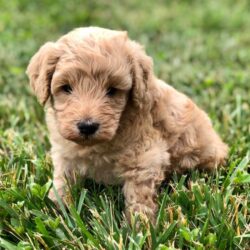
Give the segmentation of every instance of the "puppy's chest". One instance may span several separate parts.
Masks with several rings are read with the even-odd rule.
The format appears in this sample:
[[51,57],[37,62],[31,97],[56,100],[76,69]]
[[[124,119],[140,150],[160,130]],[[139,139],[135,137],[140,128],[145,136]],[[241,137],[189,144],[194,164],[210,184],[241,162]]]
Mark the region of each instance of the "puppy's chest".
[[115,156],[104,154],[93,152],[89,152],[88,154],[82,155],[82,156],[78,158],[76,166],[77,166],[79,172],[83,174],[88,178],[90,178],[94,180],[99,183],[107,184],[112,185],[116,184],[120,184],[122,183],[122,179],[120,176],[121,169],[119,169],[119,165],[117,164],[117,160]]

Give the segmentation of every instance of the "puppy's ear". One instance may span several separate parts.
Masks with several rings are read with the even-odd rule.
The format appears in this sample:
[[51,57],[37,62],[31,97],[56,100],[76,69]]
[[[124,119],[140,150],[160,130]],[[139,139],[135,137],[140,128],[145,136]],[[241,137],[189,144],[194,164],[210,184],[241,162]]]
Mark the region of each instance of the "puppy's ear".
[[26,72],[29,78],[31,86],[40,103],[44,105],[48,99],[50,95],[50,86],[53,74],[55,70],[58,61],[62,53],[62,49],[59,49],[58,45],[52,42],[48,42],[42,46],[36,54],[31,59]]
[[131,73],[133,81],[132,92],[132,96],[133,102],[135,106],[136,107],[140,109],[150,109],[152,100],[150,90],[150,86],[152,85],[153,71],[153,63],[152,59],[148,56],[146,54],[142,46],[137,43],[132,41],[131,43],[132,49],[133,47],[132,52],[130,60],[132,63]]

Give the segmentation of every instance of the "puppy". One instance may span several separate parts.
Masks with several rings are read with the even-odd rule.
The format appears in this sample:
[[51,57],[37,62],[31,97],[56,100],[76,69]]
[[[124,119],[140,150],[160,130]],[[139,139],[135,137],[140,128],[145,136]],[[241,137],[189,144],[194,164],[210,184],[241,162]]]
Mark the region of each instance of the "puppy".
[[[152,60],[139,44],[129,39],[126,32],[116,31],[95,27],[76,29],[62,37],[57,42],[49,42],[42,46],[30,61],[27,71],[31,86],[39,101],[46,108],[46,119],[49,131],[52,148],[51,153],[54,166],[53,182],[58,194],[65,199],[65,175],[72,181],[75,172],[87,178],[92,178],[98,183],[123,185],[126,207],[125,212],[128,218],[135,212],[146,214],[149,219],[154,222],[157,207],[156,200],[157,188],[166,176],[176,171],[180,173],[188,169],[198,168],[212,170],[225,161],[228,149],[214,130],[206,113],[199,108],[186,96],[156,77],[154,73]],[[56,200],[55,193],[51,190],[49,196],[52,200]]]

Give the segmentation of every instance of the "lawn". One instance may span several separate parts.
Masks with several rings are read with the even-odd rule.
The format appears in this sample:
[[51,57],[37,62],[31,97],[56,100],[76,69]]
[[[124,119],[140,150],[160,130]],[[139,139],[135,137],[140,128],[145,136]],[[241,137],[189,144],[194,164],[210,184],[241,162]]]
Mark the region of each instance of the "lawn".
[[[61,0],[57,1],[0,0],[0,249],[14,250],[19,249],[154,249],[162,250],[185,249],[250,249],[250,90],[250,2],[246,0],[238,1],[229,0],[157,1],[106,1]],[[120,187],[103,187],[88,180],[71,187],[72,204],[67,207],[63,205],[59,209],[46,197],[51,186],[52,166],[49,150],[48,135],[44,120],[44,112],[31,92],[25,72],[29,60],[41,45],[49,40],[54,40],[75,27],[90,25],[128,30],[130,37],[144,44],[148,54],[153,57],[155,72],[158,76],[188,95],[209,113],[215,128],[230,147],[230,155],[226,166],[211,175],[194,171],[186,175],[178,176],[174,174],[170,181],[162,186],[158,201],[160,207],[156,227],[142,221],[140,228],[130,227],[125,221],[123,213],[124,201]],[[134,225],[138,218],[134,218]]]

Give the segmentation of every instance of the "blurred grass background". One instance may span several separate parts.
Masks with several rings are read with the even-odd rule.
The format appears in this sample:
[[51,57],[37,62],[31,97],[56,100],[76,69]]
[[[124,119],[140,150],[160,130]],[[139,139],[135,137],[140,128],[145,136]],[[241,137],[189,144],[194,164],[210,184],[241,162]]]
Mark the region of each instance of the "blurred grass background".
[[[229,0],[138,1],[104,1],[82,1],[78,0],[68,1],[60,0],[56,1],[0,0],[0,237],[0,249],[72,249],[250,249],[250,224],[249,198],[250,106],[250,2],[246,0],[237,1]],[[91,183],[86,183],[87,189],[81,189],[80,185],[72,188],[73,205],[68,210],[56,211],[46,195],[49,187],[52,168],[49,152],[49,146],[43,111],[31,93],[25,71],[30,58],[42,44],[49,40],[53,41],[73,28],[92,25],[128,31],[130,37],[144,44],[147,52],[154,60],[155,74],[188,95],[207,111],[212,119],[216,129],[230,146],[230,157],[227,168],[220,170],[211,177],[194,171],[190,176],[174,177],[162,191],[158,202],[162,207],[159,213],[159,223],[155,229],[145,224],[138,233],[124,222],[122,213],[123,201],[120,188],[104,188]]]

